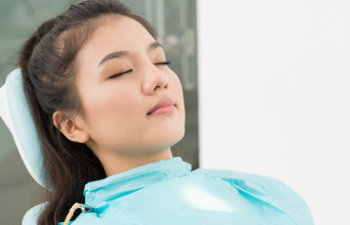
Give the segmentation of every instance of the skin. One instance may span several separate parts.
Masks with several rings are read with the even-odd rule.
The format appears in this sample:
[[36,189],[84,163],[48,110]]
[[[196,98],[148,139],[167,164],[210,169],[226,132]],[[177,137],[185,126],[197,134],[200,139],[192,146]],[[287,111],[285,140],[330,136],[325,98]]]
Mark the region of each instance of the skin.
[[[164,50],[160,46],[149,51],[149,45],[156,41],[141,24],[130,18],[120,15],[106,16],[101,24],[95,31],[90,38],[82,47],[77,56],[78,68],[76,85],[85,115],[79,112],[77,116],[63,123],[58,129],[70,140],[75,142],[84,143],[94,152],[101,162],[108,176],[124,172],[137,167],[161,160],[173,158],[170,147],[180,141],[185,133],[185,111],[182,87],[178,77],[167,65],[157,64],[166,61]],[[172,97],[175,102],[175,111],[169,113],[157,115],[147,115],[148,111],[163,97]],[[107,55],[118,51],[127,51],[131,53],[124,57],[107,60],[99,66],[102,59]],[[53,116],[55,126],[58,127],[58,121],[64,112],[57,111]],[[128,70],[132,71],[111,79],[111,76]]]

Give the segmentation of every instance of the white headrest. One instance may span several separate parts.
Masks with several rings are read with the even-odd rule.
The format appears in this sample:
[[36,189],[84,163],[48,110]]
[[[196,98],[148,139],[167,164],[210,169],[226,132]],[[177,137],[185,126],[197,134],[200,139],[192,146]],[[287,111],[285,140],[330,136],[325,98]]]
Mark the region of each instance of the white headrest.
[[37,133],[23,89],[23,83],[21,71],[20,69],[16,69],[7,76],[5,84],[0,89],[0,117],[2,118],[12,134],[13,137],[22,159],[26,167],[30,174],[40,185],[44,186],[44,177],[43,160],[41,148],[41,145],[38,138]]

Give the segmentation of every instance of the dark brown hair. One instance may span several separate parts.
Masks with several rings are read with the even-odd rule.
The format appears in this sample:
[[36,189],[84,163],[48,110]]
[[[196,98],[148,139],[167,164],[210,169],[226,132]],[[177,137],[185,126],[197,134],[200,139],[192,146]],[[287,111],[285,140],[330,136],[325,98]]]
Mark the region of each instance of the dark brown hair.
[[[54,112],[61,111],[66,114],[60,122],[77,114],[82,111],[75,83],[77,66],[76,57],[78,52],[96,27],[100,25],[103,18],[110,15],[124,15],[137,21],[146,28],[151,35],[157,40],[157,35],[151,24],[141,17],[132,13],[130,9],[117,0],[88,0],[72,6],[64,13],[43,23],[22,46],[19,56],[19,66],[22,70],[25,94],[27,98],[42,147],[42,153],[44,161],[46,187],[51,187],[52,191],[48,191],[46,199],[48,203],[38,219],[38,225],[53,225],[63,221],[68,213],[71,206],[76,202],[85,203],[83,192],[85,184],[91,181],[105,178],[106,174],[99,160],[85,144],[76,143],[69,140],[54,126],[52,117]],[[77,218],[78,212],[72,219]]]

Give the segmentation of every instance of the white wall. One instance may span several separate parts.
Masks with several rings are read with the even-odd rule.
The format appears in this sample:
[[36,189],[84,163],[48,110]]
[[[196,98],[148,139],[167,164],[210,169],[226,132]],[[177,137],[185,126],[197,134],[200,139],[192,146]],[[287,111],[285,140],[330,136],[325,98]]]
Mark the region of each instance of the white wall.
[[276,177],[291,187],[305,199],[312,211],[316,225],[350,224],[350,60],[350,0],[302,0],[294,1],[268,0],[264,1],[222,0],[198,0],[199,87],[200,127],[200,162],[202,168],[230,169]]

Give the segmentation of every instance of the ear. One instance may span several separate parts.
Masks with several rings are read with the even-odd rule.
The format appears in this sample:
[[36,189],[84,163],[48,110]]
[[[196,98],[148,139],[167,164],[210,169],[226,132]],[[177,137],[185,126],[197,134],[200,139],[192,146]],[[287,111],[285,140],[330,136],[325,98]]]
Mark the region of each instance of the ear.
[[82,143],[86,143],[90,138],[90,136],[88,132],[83,128],[77,124],[75,120],[70,119],[66,119],[68,120],[62,122],[59,127],[59,122],[61,119],[63,115],[63,113],[59,111],[58,111],[53,114],[53,122],[56,127],[60,130],[62,134],[66,136],[66,138],[74,142]]

